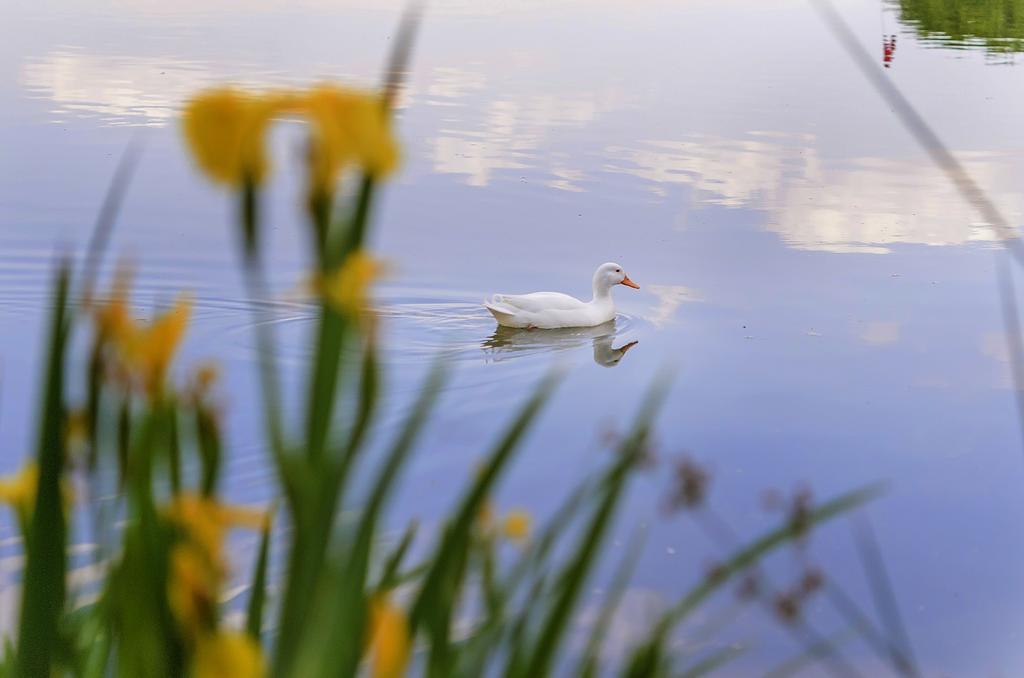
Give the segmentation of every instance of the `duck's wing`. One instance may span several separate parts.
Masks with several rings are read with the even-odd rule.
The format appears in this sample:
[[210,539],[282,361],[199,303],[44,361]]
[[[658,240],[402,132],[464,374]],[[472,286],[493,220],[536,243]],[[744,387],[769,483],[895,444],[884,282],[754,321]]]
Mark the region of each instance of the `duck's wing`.
[[539,292],[528,294],[519,295],[495,294],[489,302],[490,305],[515,309],[531,313],[536,313],[548,310],[573,310],[585,307],[585,303],[569,295],[555,292]]

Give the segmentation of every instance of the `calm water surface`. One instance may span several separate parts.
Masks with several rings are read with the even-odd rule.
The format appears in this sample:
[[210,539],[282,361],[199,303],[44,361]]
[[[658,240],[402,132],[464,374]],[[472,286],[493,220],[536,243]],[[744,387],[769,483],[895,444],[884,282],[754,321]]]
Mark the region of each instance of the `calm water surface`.
[[[428,526],[450,503],[500,424],[551,366],[568,365],[568,375],[533,434],[497,504],[546,513],[569,486],[606,459],[605,435],[625,426],[655,375],[674,369],[673,387],[659,424],[658,453],[666,459],[685,452],[711,468],[714,511],[738,533],[750,538],[781,518],[762,509],[762,492],[807,487],[822,498],[872,481],[888,481],[888,493],[867,510],[882,547],[918,661],[928,675],[1007,676],[1024,674],[1024,468],[994,276],[995,238],[923,154],[804,2],[606,2],[592,3],[437,3],[427,16],[398,120],[406,158],[381,207],[375,244],[393,263],[394,273],[379,292],[390,399],[379,434],[405,410],[431,360],[448,354],[456,368],[394,516],[419,515]],[[125,206],[114,250],[138,266],[136,301],[140,314],[187,288],[197,300],[184,363],[213,357],[225,363],[224,401],[232,450],[226,489],[235,501],[267,502],[274,489],[254,418],[254,349],[249,305],[240,287],[228,199],[192,172],[180,142],[175,117],[184,96],[223,80],[263,86],[332,77],[374,83],[391,40],[398,6],[360,2],[152,3],[97,3],[7,3],[0,73],[0,470],[15,469],[29,448],[48,282],[55,253],[82,245],[118,156],[130,138],[143,134],[145,156]],[[858,37],[930,122],[1014,224],[1024,221],[1024,75],[1011,46],[924,30],[907,16],[919,3],[866,0],[839,3]],[[624,643],[660,601],[685,591],[721,553],[687,520],[661,511],[671,472],[663,465],[638,481],[612,552],[617,559],[637,526],[647,527],[647,542],[616,638]],[[610,327],[549,334],[499,332],[478,302],[488,293],[551,289],[586,295],[595,265],[618,260],[642,290],[616,289],[620,315]],[[301,299],[303,243],[297,220],[296,135],[285,126],[275,137],[277,170],[269,199],[278,325],[291,373],[304,364],[314,309]],[[730,617],[726,631],[708,636],[700,622],[682,630],[683,651],[738,641],[750,647],[727,675],[754,675],[802,650],[768,613],[722,594],[704,618]],[[875,616],[848,525],[838,522],[814,536],[806,555]],[[849,640],[840,652],[866,675],[881,675],[878,661],[864,644]],[[818,600],[805,614],[823,635],[845,628],[831,607]],[[6,599],[17,576],[16,544],[0,542],[0,568]],[[780,586],[800,571],[786,553],[767,567]],[[589,604],[601,601],[598,580]]]

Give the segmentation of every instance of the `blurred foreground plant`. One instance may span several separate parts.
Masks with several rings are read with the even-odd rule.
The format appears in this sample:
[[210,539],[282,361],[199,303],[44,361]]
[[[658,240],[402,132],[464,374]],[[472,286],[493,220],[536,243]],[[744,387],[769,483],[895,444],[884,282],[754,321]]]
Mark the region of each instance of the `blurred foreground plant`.
[[[546,523],[532,530],[529,514],[515,510],[495,524],[490,499],[556,382],[547,378],[496,439],[416,562],[412,562],[415,525],[388,548],[384,518],[444,380],[443,368],[434,368],[409,413],[379,456],[368,459],[366,437],[377,412],[380,376],[367,295],[381,265],[365,249],[376,183],[395,167],[398,152],[388,121],[390,95],[321,85],[308,90],[257,94],[222,88],[198,95],[184,110],[184,133],[197,165],[237,199],[245,277],[253,296],[265,296],[260,189],[269,176],[264,137],[275,118],[297,118],[310,124],[306,160],[310,258],[319,306],[300,422],[282,421],[283,403],[271,323],[256,322],[267,441],[283,502],[279,521],[285,526],[281,577],[270,583],[271,511],[226,505],[218,492],[224,446],[209,367],[199,368],[178,387],[169,368],[188,321],[190,304],[184,298],[146,324],[131,319],[128,277],[120,274],[108,301],[71,305],[71,265],[61,264],[55,283],[35,461],[0,485],[0,497],[17,508],[27,556],[17,639],[4,655],[2,674],[26,676],[350,676],[451,675],[533,677],[567,670],[587,676],[598,672],[597,652],[609,625],[595,624],[583,655],[569,647],[577,614],[634,472],[645,463],[652,421],[665,388],[657,384],[604,470],[580,485]],[[670,632],[703,601],[770,551],[873,496],[865,489],[815,507],[735,552],[666,614],[620,668],[625,676],[675,673]],[[69,497],[60,487],[76,468],[93,498],[113,494],[114,506],[89,504],[102,579],[94,589],[68,591]],[[259,531],[260,539],[243,625],[228,623],[221,598],[230,567],[224,540],[234,526]],[[72,404],[68,382],[71,336],[77,330],[89,338],[83,402]],[[350,201],[338,201],[337,182],[355,170],[363,175]],[[83,444],[72,444],[71,422],[81,422]],[[513,556],[501,549],[503,538],[520,544]],[[614,615],[614,591],[601,618]],[[341,520],[340,507],[356,507]]]

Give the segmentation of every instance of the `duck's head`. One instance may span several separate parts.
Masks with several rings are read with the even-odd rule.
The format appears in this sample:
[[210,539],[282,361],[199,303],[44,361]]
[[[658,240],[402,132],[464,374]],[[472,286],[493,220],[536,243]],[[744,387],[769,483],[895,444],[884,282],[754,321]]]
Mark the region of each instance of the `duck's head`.
[[639,289],[639,286],[631,280],[619,264],[612,262],[601,264],[595,272],[593,279],[594,289],[604,291],[610,290],[615,285],[621,284],[634,289]]

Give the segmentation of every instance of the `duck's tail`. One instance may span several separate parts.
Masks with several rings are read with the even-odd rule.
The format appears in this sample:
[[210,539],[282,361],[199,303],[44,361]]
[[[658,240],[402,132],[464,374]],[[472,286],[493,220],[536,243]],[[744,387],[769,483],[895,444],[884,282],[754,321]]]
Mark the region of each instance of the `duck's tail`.
[[515,327],[518,323],[516,316],[516,309],[506,304],[502,303],[500,294],[483,301],[483,305],[494,317],[499,324],[504,326]]

